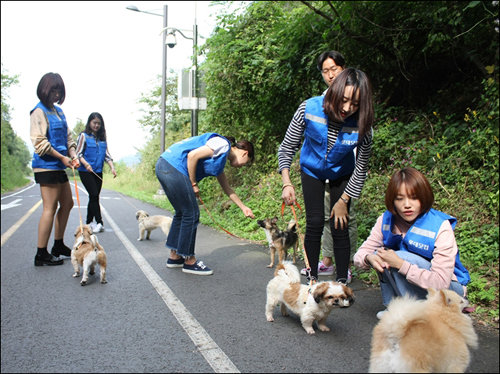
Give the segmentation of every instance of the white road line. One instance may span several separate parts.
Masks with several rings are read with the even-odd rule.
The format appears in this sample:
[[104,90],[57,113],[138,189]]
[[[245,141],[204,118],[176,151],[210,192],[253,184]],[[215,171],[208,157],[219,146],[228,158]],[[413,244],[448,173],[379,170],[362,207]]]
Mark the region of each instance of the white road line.
[[216,373],[238,373],[240,372],[228,357],[212,339],[206,331],[198,322],[172,291],[154,270],[147,261],[119,228],[101,204],[101,210],[107,221],[130,254],[176,318],[181,326],[186,332],[205,359]]

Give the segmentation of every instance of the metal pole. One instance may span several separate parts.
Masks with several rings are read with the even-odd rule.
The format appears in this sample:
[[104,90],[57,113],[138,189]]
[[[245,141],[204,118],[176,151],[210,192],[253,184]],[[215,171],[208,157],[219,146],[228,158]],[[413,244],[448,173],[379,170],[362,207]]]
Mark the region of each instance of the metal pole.
[[198,110],[199,106],[198,79],[198,74],[197,67],[198,69],[197,58],[197,46],[198,30],[196,20],[196,9],[195,12],[195,17],[193,29],[193,48],[194,70],[193,89],[193,93],[196,98],[196,107],[192,111],[192,136],[198,135]]
[[166,93],[167,71],[167,55],[166,34],[166,29],[168,25],[168,6],[164,4],[163,21],[163,26],[164,30],[162,38],[163,57],[162,68],[162,76],[161,99],[161,153],[165,152],[165,133],[166,111]]

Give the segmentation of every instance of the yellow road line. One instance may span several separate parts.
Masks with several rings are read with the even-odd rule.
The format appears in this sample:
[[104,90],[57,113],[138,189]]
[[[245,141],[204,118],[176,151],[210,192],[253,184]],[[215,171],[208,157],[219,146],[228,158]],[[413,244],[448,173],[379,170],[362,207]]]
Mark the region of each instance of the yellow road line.
[[41,198],[27,213],[12,226],[1,236],[1,246],[5,245],[4,244],[24,222],[40,205],[41,205],[42,201]]

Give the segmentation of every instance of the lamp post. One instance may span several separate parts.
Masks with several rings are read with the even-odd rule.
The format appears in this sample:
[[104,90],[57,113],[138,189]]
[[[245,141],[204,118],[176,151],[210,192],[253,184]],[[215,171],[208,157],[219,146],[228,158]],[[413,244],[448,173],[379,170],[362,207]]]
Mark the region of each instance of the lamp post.
[[[165,133],[166,111],[166,89],[167,67],[167,55],[166,34],[167,33],[163,32],[162,45],[163,54],[162,61],[162,71],[161,104],[161,153],[165,152]],[[136,6],[132,5],[125,7],[130,10],[163,17],[163,30],[166,30],[168,25],[168,6],[164,4],[163,11],[163,15],[147,11],[139,10]]]
[[194,76],[192,80],[192,93],[196,99],[196,103],[192,109],[191,116],[191,136],[196,136],[198,133],[198,111],[199,105],[198,82],[197,46],[198,44],[198,28],[196,20],[196,11],[195,16],[193,28],[193,37],[189,37],[185,35],[182,31],[176,28],[172,27],[166,27],[161,31],[164,33],[168,32],[166,36],[166,45],[172,49],[176,44],[176,40],[175,36],[176,32],[180,33],[182,37],[193,41],[193,54]]

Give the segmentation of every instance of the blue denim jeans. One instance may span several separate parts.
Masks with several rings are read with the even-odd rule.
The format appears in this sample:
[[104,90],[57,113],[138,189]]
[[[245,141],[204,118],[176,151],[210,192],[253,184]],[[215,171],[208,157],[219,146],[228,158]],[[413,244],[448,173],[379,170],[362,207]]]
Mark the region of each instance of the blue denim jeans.
[[181,256],[194,256],[195,242],[200,213],[197,201],[189,178],[180,172],[164,159],[161,156],[156,163],[156,175],[167,197],[174,208],[175,212],[169,234],[166,243],[166,247],[174,251]]
[[[390,272],[401,295],[409,295],[417,298],[418,299],[425,299],[427,295],[427,290],[420,287],[409,282],[406,277],[400,274],[397,269],[390,269]],[[400,250],[395,253],[402,259],[423,269],[429,270],[431,266],[431,262],[420,256],[410,252]],[[379,274],[380,283],[383,301],[383,305],[387,306],[393,297],[397,296],[397,292],[395,291],[385,273]],[[464,295],[464,288],[458,281],[452,281],[449,288],[451,290],[463,297]]]

